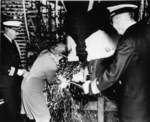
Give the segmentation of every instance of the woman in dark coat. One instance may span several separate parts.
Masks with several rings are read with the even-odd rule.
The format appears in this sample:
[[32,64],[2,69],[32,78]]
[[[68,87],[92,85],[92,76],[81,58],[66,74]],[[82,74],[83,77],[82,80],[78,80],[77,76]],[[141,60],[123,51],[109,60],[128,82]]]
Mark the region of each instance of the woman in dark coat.
[[[84,82],[86,80],[93,80],[102,73],[104,66],[102,63],[103,59],[110,58],[114,53],[116,48],[117,42],[118,37],[119,37],[115,29],[110,25],[109,18],[109,12],[107,9],[100,5],[96,6],[94,6],[92,10],[88,11],[89,12],[80,13],[73,15],[68,13],[67,17],[65,22],[66,26],[67,37],[69,54],[68,57],[68,61],[74,61],[80,60],[78,61],[82,62],[84,78],[81,77],[81,79],[79,78],[82,71],[75,76],[79,77],[72,80],[76,82],[79,81],[77,80]],[[85,121],[93,122],[97,121],[97,117],[96,120],[92,119],[93,113],[91,112],[89,118],[84,120]],[[94,97],[86,96],[85,98],[77,97],[81,99],[87,98],[89,102],[93,101],[93,97],[95,101],[97,97],[95,95],[95,99]],[[76,92],[74,96],[78,94]],[[92,106],[94,106],[93,103]]]

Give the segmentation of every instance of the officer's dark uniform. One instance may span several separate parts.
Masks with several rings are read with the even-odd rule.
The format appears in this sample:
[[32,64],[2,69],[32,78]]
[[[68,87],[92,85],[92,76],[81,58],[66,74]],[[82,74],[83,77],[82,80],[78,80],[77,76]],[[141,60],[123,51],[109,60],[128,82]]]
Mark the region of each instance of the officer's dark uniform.
[[[19,68],[20,64],[20,58],[18,50],[14,41],[10,42],[6,36],[2,35],[1,40],[1,58],[0,77],[0,94],[3,99],[4,99],[5,103],[5,109],[8,117],[6,117],[12,121],[17,121],[15,120],[18,116],[17,113],[19,113],[20,101],[20,90],[21,76],[20,78],[17,74],[17,69]],[[9,76],[9,71],[11,67],[13,67],[15,68],[15,72],[13,76]]]

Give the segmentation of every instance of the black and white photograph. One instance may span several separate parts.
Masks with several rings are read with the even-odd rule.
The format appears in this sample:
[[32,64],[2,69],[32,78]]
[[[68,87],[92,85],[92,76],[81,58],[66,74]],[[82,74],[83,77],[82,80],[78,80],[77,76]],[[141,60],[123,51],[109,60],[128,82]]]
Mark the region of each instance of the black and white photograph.
[[150,122],[150,0],[0,0],[0,88],[0,122]]

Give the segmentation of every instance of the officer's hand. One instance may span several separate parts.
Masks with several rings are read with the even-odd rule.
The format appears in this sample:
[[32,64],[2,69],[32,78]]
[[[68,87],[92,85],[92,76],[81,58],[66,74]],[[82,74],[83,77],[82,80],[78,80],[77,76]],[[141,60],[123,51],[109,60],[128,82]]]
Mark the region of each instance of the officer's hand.
[[28,71],[25,69],[18,69],[17,75],[20,76],[26,77],[25,76],[27,75]]
[[99,94],[100,92],[100,91],[97,86],[97,80],[95,78],[95,80],[91,82],[91,88],[92,94]]
[[84,81],[86,82],[82,85],[83,90],[85,94],[89,94],[89,88],[91,81],[89,79],[88,81]]
[[30,73],[26,70],[23,70],[23,76],[24,78],[28,76],[29,74]]
[[[93,94],[94,95],[95,94],[99,94],[100,92],[100,91],[97,86],[97,80],[96,79],[92,81],[89,80],[85,82],[82,86],[83,90],[85,94]],[[90,89],[91,89],[91,90],[90,91]],[[91,92],[92,93],[90,93],[90,92]]]

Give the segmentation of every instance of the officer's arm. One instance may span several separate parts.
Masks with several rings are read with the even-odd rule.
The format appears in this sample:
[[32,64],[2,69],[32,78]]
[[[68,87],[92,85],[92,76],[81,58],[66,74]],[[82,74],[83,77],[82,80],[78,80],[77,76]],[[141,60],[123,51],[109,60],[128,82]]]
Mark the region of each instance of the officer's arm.
[[115,54],[113,62],[108,68],[104,70],[104,72],[102,76],[101,75],[98,82],[97,80],[97,86],[100,90],[104,90],[108,88],[114,84],[119,78],[124,71],[127,67],[132,58],[133,58],[134,54],[134,48],[135,50],[134,45],[135,45],[133,41],[130,39],[123,39],[125,40],[120,40],[120,43],[119,43],[116,51]]

